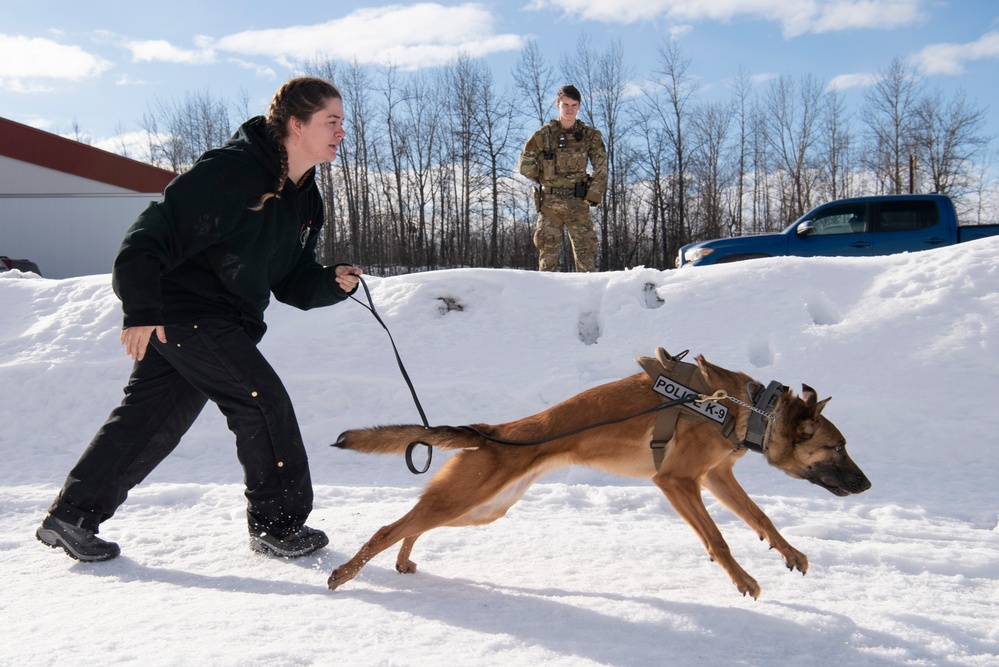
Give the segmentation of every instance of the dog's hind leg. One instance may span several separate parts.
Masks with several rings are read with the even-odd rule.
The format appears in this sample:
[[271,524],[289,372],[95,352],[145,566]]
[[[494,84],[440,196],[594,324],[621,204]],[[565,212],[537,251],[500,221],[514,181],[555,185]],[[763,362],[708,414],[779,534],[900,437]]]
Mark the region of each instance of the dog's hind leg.
[[[368,561],[400,540],[404,540],[397,561],[399,571],[415,571],[415,565],[409,559],[409,553],[419,535],[434,528],[445,525],[463,525],[462,517],[495,497],[513,481],[519,480],[533,465],[531,458],[509,455],[497,457],[489,449],[461,451],[445,464],[429,483],[415,506],[399,520],[378,530],[352,559],[333,570],[328,581],[329,588],[334,589],[355,577]],[[487,523],[481,520],[473,523]]]
[[805,555],[791,546],[779,533],[769,518],[751,499],[735,478],[732,468],[733,462],[725,462],[709,471],[703,481],[704,486],[714,495],[716,499],[735,514],[757,533],[761,540],[767,540],[771,548],[776,550],[783,556],[785,563],[790,570],[796,569],[805,574],[808,568],[808,561]]
[[[447,525],[454,527],[488,524],[504,516],[509,509],[521,498],[529,487],[546,472],[542,467],[523,476],[505,487],[491,499],[472,508]],[[417,565],[410,558],[413,547],[419,535],[413,535],[404,539],[397,557],[396,566],[397,571],[404,574],[411,574],[417,572]]]

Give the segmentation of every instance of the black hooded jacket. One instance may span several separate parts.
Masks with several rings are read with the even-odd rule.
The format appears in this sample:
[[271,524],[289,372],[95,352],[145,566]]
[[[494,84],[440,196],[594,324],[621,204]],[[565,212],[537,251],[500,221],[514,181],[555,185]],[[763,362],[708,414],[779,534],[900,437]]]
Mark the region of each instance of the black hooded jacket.
[[238,319],[258,339],[265,331],[263,316],[272,292],[278,300],[302,309],[334,304],[348,297],[335,281],[334,267],[323,267],[314,258],[318,232],[324,223],[323,203],[314,180],[314,172],[307,175],[299,187],[286,180],[280,198],[269,198],[258,212],[253,210],[264,193],[274,192],[280,168],[275,141],[262,116],[245,122],[223,147],[206,152],[191,169],[173,180],[165,189],[163,199],[148,206],[126,233],[113,266],[112,287],[122,302],[125,327],[188,323],[203,317]]

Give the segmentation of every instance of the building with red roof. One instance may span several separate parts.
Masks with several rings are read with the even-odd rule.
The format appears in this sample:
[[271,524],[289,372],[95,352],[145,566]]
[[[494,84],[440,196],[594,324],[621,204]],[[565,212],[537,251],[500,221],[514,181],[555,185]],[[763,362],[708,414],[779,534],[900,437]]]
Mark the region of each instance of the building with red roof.
[[0,117],[0,256],[32,260],[47,278],[61,278],[110,272],[113,259],[125,231],[150,201],[159,199],[164,188],[177,175],[172,172]]

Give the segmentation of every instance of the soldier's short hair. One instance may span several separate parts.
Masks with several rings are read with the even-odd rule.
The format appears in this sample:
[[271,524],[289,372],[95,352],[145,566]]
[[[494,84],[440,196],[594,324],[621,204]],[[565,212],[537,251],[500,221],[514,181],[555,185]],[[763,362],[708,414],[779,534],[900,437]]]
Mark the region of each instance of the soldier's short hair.
[[565,85],[559,89],[556,99],[556,105],[560,102],[563,97],[567,97],[577,102],[582,102],[580,91],[573,85]]

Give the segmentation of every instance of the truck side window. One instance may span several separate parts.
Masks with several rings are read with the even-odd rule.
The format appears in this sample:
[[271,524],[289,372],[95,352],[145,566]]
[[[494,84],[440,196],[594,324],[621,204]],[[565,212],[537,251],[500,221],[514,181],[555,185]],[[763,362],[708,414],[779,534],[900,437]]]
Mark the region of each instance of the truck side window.
[[811,220],[814,228],[813,235],[827,235],[857,233],[868,232],[866,209],[865,204],[853,204],[841,206],[828,207]]
[[938,208],[933,201],[909,201],[881,202],[878,230],[885,232],[912,231],[933,226],[938,223]]

